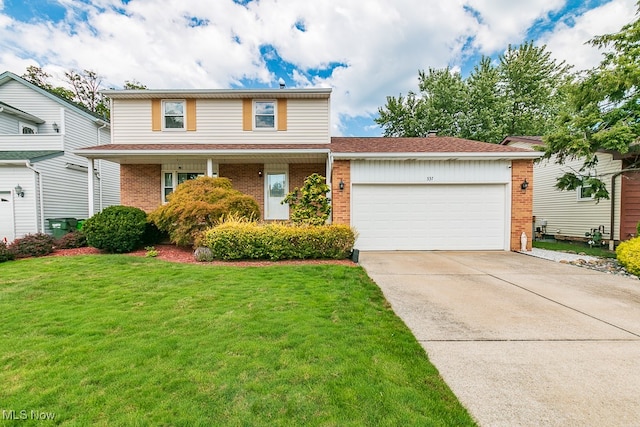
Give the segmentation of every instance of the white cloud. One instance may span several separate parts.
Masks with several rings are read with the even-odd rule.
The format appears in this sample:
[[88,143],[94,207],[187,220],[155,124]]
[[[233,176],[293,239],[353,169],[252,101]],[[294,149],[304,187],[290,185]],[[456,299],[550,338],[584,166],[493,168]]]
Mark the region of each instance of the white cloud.
[[586,43],[595,36],[618,32],[623,26],[633,21],[637,10],[636,0],[616,0],[568,20],[569,22],[574,21],[571,26],[564,21],[557,24],[552,33],[545,35],[538,43],[545,44],[555,58],[566,61],[575,66],[575,70],[585,70],[597,66],[602,59],[602,52],[596,48]]
[[[294,67],[286,77],[297,86],[329,86],[334,89],[332,108],[334,133],[342,132],[342,118],[373,115],[389,96],[417,89],[417,70],[450,66],[459,67],[462,59],[475,53],[492,54],[503,51],[509,43],[520,44],[530,27],[564,5],[564,0],[531,0],[527,2],[508,0],[367,0],[327,0],[321,1],[275,0],[250,1],[245,7],[230,0],[207,2],[196,0],[132,0],[124,6],[120,0],[94,0],[88,3],[76,0],[57,0],[67,8],[66,20],[56,23],[42,21],[18,22],[5,14],[0,0],[0,71],[7,69],[21,75],[27,65],[38,64],[59,79],[67,69],[93,69],[102,75],[107,86],[121,86],[125,80],[135,79],[151,88],[226,88],[248,79],[276,86],[279,75],[268,69],[259,49],[267,44],[273,46],[281,58]],[[597,34],[620,28],[618,13],[628,18],[633,15],[633,0],[613,0],[593,16],[589,13],[577,18],[574,28],[559,26],[543,40],[556,55],[574,62],[582,60],[582,42]],[[313,70],[327,68],[331,64],[344,64],[322,79]]]

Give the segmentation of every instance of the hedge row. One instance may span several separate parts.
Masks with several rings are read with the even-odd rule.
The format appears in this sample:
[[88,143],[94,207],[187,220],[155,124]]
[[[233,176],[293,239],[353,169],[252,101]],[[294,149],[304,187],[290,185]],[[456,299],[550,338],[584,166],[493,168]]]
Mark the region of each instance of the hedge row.
[[355,241],[354,231],[347,225],[324,225],[318,226],[306,225],[292,225],[275,223],[265,224],[260,224],[252,222],[227,222],[203,232],[198,244],[210,249],[214,258],[224,260],[257,259],[279,260],[288,259],[341,259],[348,258],[352,252]]

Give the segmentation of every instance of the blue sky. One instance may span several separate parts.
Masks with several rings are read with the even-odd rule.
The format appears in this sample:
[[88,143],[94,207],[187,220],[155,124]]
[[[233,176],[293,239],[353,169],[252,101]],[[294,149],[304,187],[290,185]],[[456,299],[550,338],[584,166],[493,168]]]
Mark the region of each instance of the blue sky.
[[0,71],[9,70],[21,76],[29,65],[40,66],[62,85],[64,71],[89,69],[99,73],[105,87],[121,87],[125,80],[136,80],[152,88],[235,88],[276,87],[281,77],[289,87],[332,87],[332,135],[375,136],[381,133],[373,120],[386,98],[417,89],[417,71],[448,66],[467,75],[483,54],[496,58],[509,46],[532,40],[539,45],[545,44],[556,59],[566,61],[579,70],[596,66],[600,59],[600,52],[584,43],[596,35],[614,32],[633,19],[637,9],[636,0],[532,0],[525,2],[506,0],[320,0],[313,1],[280,0],[0,0]]

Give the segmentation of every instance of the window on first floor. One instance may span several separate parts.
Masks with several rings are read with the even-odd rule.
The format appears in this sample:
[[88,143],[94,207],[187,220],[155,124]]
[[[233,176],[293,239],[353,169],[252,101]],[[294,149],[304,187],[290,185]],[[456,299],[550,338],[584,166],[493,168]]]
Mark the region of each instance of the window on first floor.
[[176,188],[180,184],[188,180],[194,179],[201,176],[206,175],[202,172],[179,172],[175,171],[173,172],[165,172],[163,175],[163,201],[167,202],[168,195],[172,193]]

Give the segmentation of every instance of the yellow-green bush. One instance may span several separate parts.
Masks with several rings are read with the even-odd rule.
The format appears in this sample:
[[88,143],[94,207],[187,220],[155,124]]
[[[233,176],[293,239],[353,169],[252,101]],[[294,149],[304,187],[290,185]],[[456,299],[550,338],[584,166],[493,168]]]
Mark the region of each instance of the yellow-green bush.
[[241,259],[267,259],[271,260],[294,259],[343,259],[349,257],[355,242],[355,236],[353,230],[347,225],[293,225],[277,223],[261,224],[244,221],[229,221],[204,231],[197,244],[211,249],[214,259],[232,260]]
[[616,250],[617,259],[621,265],[625,267],[628,272],[636,275],[640,275],[640,236],[620,243]]

